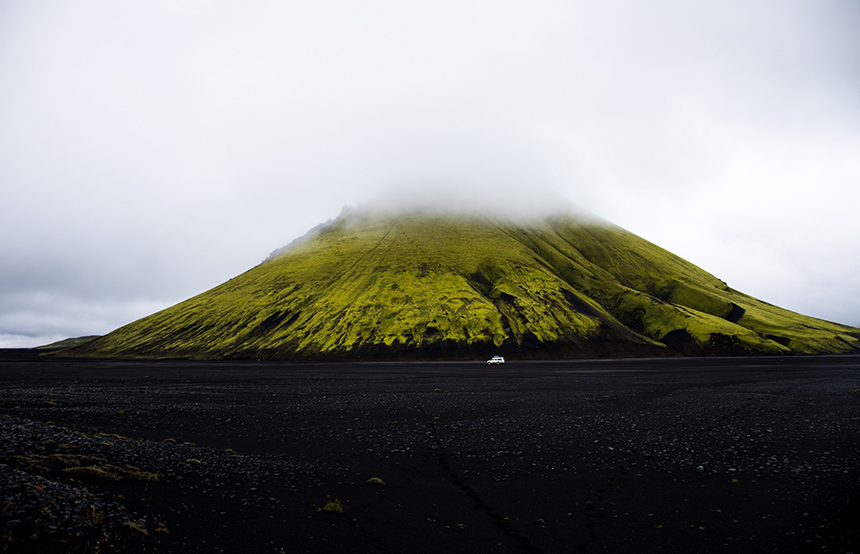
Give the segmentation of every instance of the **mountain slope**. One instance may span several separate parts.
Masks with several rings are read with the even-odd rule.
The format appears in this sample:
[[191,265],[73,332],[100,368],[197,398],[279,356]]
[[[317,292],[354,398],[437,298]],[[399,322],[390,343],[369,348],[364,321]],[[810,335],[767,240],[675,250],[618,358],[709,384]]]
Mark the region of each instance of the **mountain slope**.
[[209,291],[66,352],[75,355],[212,358],[223,357],[303,359],[479,358],[493,354],[535,358],[685,355],[836,353],[860,351],[860,330],[799,315],[744,295],[692,264],[614,225],[572,216],[557,216],[524,223],[501,219],[410,214],[396,216],[351,213],[342,216],[274,255],[258,266]]
[[99,335],[88,335],[90,336],[74,337],[65,339],[41,346],[35,347],[34,350],[58,350],[66,348],[69,348],[83,344],[99,337]]

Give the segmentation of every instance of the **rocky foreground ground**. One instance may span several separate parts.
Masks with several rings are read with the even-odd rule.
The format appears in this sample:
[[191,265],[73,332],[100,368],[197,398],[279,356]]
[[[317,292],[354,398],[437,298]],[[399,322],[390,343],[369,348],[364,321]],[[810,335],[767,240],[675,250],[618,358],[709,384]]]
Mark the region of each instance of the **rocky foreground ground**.
[[0,352],[0,552],[339,552],[860,552],[860,357],[743,358],[509,363],[490,367],[480,363],[298,364],[246,362],[131,362],[45,359],[21,352]]

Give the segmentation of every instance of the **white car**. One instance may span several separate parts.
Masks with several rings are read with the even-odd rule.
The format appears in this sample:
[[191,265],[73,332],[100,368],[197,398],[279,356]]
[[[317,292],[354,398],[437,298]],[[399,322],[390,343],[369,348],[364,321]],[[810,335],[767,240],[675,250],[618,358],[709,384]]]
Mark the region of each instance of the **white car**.
[[505,361],[504,357],[500,356],[495,356],[493,357],[487,361],[487,364],[503,364],[506,362]]

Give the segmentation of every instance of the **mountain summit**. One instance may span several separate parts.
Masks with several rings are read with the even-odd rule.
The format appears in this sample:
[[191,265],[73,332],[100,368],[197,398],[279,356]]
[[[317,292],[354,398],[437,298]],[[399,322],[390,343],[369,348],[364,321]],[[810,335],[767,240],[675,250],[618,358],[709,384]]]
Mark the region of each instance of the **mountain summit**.
[[263,263],[215,288],[63,353],[83,356],[170,358],[255,358],[297,360],[474,359],[500,354],[514,358],[558,358],[761,354],[774,355],[860,352],[860,330],[793,313],[740,293],[698,267],[615,225],[585,216],[568,214],[519,220],[474,214],[388,213],[348,212],[275,253]]

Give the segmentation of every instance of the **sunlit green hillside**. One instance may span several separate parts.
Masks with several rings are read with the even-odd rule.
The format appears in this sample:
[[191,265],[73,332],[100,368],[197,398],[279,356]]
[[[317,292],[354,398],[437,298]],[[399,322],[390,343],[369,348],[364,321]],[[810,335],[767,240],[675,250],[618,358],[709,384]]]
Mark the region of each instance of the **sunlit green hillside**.
[[732,290],[720,280],[680,258],[614,225],[572,216],[557,216],[524,223],[501,219],[423,215],[386,216],[350,213],[342,216],[249,271],[213,289],[67,352],[77,355],[198,358],[367,359],[478,358],[495,354],[534,358],[612,357],[628,356],[843,353],[860,351],[860,330],[796,314]]

